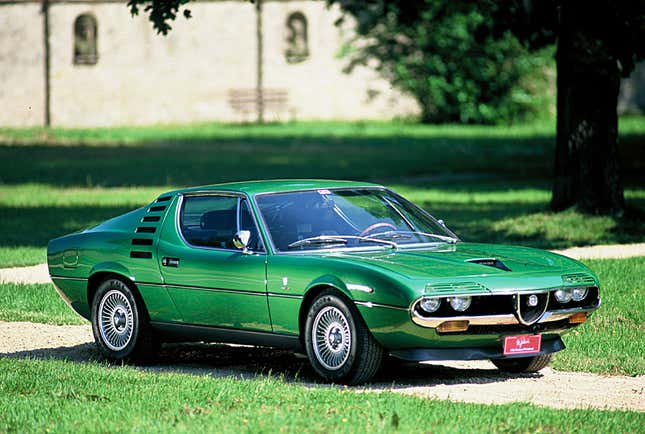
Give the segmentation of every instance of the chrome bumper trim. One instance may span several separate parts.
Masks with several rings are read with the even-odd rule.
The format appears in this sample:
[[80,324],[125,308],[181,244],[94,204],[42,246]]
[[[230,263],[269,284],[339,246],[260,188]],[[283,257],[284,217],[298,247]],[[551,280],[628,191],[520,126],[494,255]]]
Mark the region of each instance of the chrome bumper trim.
[[[424,317],[420,315],[414,310],[412,310],[412,322],[423,327],[436,328],[441,324],[448,321],[468,321],[469,326],[508,325],[522,325],[513,314],[474,316],[433,317]],[[594,311],[599,308],[601,303],[599,299],[597,304],[591,307],[577,308],[549,311],[546,311],[542,316],[535,324],[553,322],[566,319],[578,313],[589,313]]]

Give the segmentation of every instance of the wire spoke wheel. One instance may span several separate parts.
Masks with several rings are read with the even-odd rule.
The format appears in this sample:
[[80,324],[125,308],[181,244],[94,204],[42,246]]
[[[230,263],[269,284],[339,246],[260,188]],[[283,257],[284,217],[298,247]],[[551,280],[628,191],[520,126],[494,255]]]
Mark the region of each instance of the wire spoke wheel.
[[319,363],[328,370],[338,370],[344,365],[349,356],[352,342],[352,338],[349,323],[344,314],[337,308],[333,306],[327,306],[319,311],[315,318],[312,329],[312,340],[314,352]]
[[132,338],[134,330],[134,316],[132,307],[126,296],[121,292],[117,290],[110,290],[102,298],[98,308],[98,326],[101,337],[105,345],[110,349],[114,351],[121,351],[129,344]]

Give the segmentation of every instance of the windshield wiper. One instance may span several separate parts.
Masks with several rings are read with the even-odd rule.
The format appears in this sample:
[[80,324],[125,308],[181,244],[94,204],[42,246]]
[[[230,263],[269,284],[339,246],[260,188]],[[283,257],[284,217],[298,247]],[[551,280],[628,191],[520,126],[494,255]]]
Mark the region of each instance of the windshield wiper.
[[379,243],[381,244],[385,244],[395,249],[398,248],[398,244],[392,241],[378,239],[365,236],[352,236],[350,237],[356,239],[360,242],[363,241]]
[[374,243],[383,244],[395,249],[399,246],[395,242],[367,237],[348,235],[322,235],[319,236],[307,238],[293,242],[287,246],[289,249],[306,246],[320,244],[347,244],[350,239],[355,239],[359,241],[374,242]]
[[299,247],[320,244],[347,244],[348,240],[344,237],[336,236],[324,236],[319,236],[302,239],[291,243],[287,246],[289,249]]
[[454,244],[459,240],[455,238],[437,234],[434,234],[417,231],[388,231],[372,235],[365,238],[378,239],[374,237],[380,237],[384,236],[391,239],[408,239],[412,237],[412,235],[420,235],[424,236],[431,237],[444,241],[451,244]]

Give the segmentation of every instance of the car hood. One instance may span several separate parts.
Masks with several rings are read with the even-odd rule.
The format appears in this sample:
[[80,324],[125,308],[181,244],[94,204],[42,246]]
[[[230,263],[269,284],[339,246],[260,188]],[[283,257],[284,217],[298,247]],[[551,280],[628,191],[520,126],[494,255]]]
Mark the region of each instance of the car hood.
[[439,245],[435,247],[419,249],[399,249],[395,251],[344,252],[336,253],[332,256],[363,263],[409,277],[445,277],[495,275],[504,275],[522,273],[536,273],[560,271],[579,263],[568,258],[541,250],[515,246],[496,245],[465,243],[458,243],[453,245]]

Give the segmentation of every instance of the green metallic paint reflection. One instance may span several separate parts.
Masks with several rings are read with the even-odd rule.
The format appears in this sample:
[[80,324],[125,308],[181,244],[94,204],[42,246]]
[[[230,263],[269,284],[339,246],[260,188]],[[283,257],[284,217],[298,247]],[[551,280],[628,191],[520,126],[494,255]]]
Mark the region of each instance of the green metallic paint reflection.
[[[150,205],[109,220],[89,230],[52,240],[48,246],[48,262],[51,275],[85,280],[54,278],[55,283],[75,311],[88,318],[87,280],[94,272],[107,271],[132,279],[137,285],[152,319],[165,322],[178,322],[294,334],[299,334],[298,318],[302,302],[308,291],[330,286],[336,288],[352,301],[372,303],[372,307],[358,304],[357,308],[377,340],[389,349],[499,346],[503,335],[438,334],[433,330],[412,323],[408,307],[422,295],[447,295],[432,286],[456,282],[467,283],[491,292],[528,291],[564,286],[561,275],[572,273],[587,273],[598,283],[597,277],[581,263],[562,256],[540,250],[513,246],[466,243],[429,245],[422,248],[392,250],[378,247],[359,251],[322,250],[289,254],[274,254],[268,244],[266,254],[245,255],[238,251],[194,248],[186,245],[179,235],[175,224],[179,193],[222,191],[244,195],[249,198],[264,241],[268,240],[266,230],[261,223],[254,198],[256,194],[307,189],[375,186],[374,184],[340,181],[287,180],[224,184],[180,190],[164,194],[173,196],[172,200]],[[513,271],[509,272],[467,261],[481,258],[498,258]],[[159,262],[164,256],[180,258],[179,268],[162,267]],[[152,259],[130,258],[131,250],[151,252]],[[132,246],[132,238],[152,239],[152,246]],[[155,234],[134,233],[137,226],[155,226]],[[159,223],[141,223],[145,215],[161,216]],[[348,284],[372,288],[373,292],[346,289]],[[151,205],[165,205],[165,211],[148,213]],[[78,260],[71,261],[69,251],[78,251]],[[401,309],[391,309],[377,305],[396,306]]]
[[273,332],[278,333],[300,335],[298,313],[303,299],[295,298],[290,298],[278,296],[269,296],[268,299],[273,328]]

